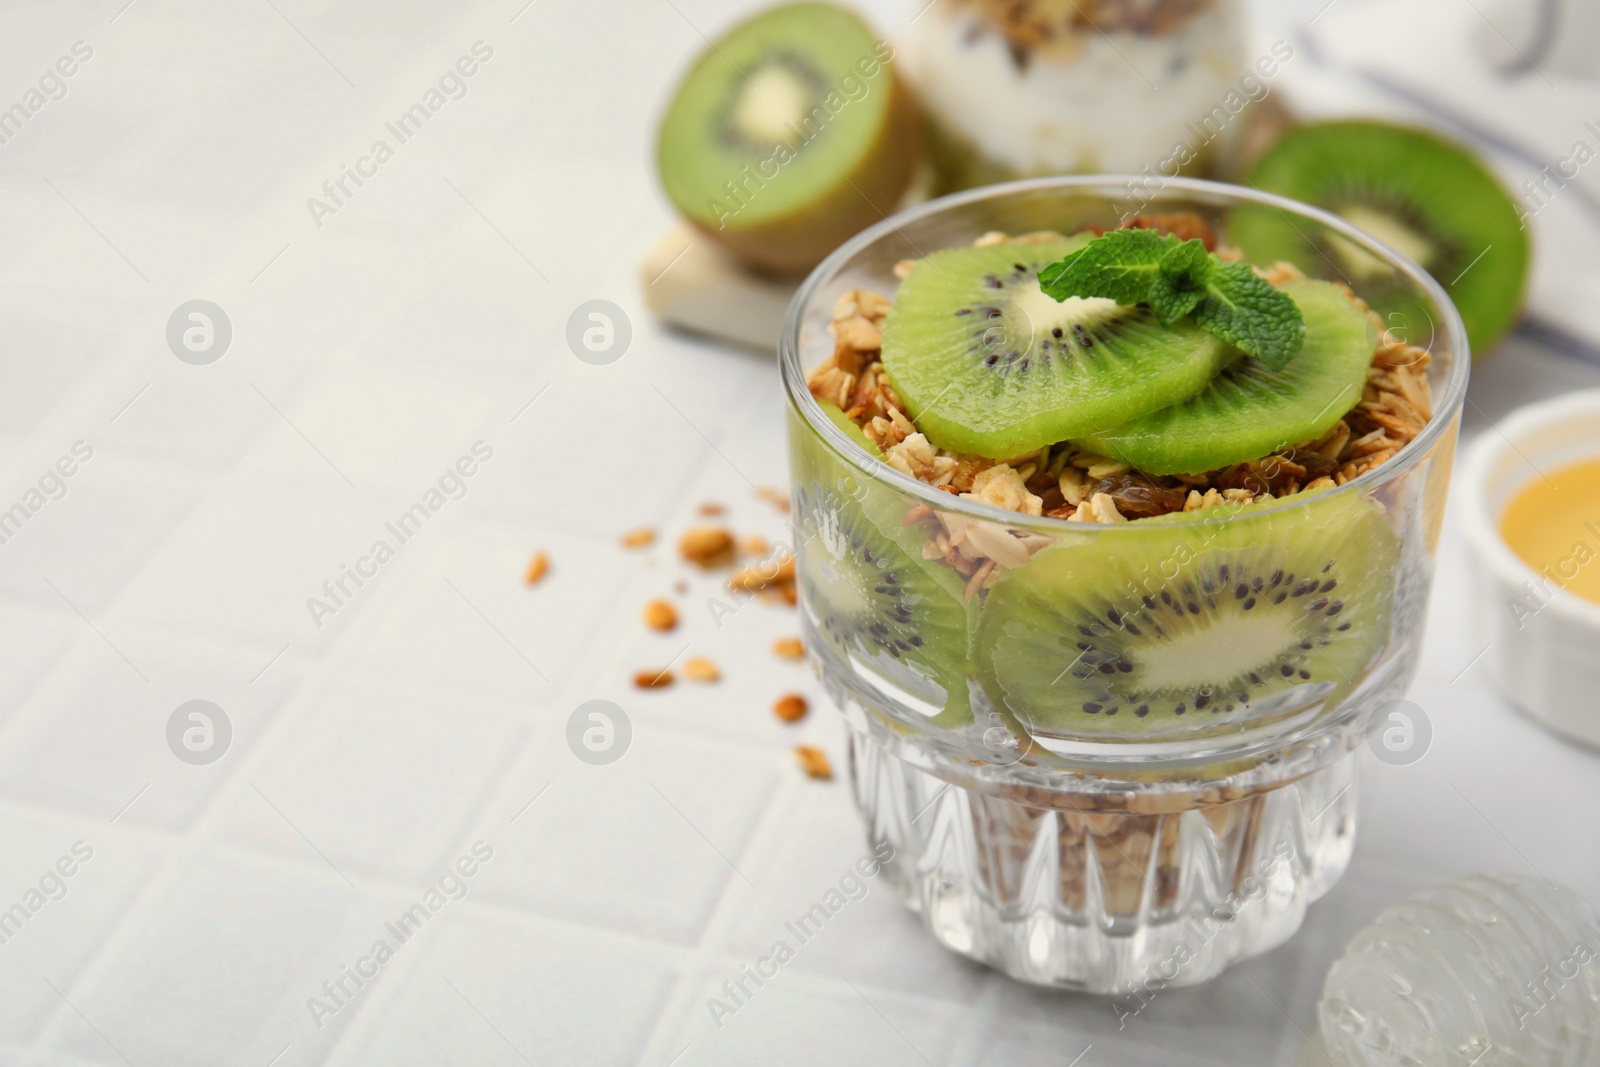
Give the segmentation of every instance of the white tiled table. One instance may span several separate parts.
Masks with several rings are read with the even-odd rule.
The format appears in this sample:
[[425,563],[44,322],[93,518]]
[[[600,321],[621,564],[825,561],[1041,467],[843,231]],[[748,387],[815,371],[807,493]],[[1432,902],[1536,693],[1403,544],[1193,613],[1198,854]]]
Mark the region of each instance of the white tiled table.
[[[648,162],[655,110],[685,59],[737,11],[709,0],[501,0],[479,5],[278,0],[11,0],[0,14],[0,108],[81,39],[94,54],[0,152],[0,510],[81,439],[94,454],[0,551],[0,910],[22,899],[79,840],[94,853],[0,950],[0,1064],[273,1065],[334,1064],[1069,1064],[1171,1064],[1288,1064],[1310,1027],[1324,969],[1354,929],[1411,888],[1481,869],[1535,869],[1600,898],[1600,758],[1560,743],[1505,708],[1476,672],[1458,531],[1448,527],[1416,700],[1435,722],[1433,751],[1409,769],[1368,762],[1356,864],[1292,943],[1200,989],[1165,993],[1123,1028],[1106,1002],[1028,990],[946,954],[876,885],[719,1029],[705,1001],[837,879],[865,848],[845,787],[800,779],[788,751],[800,739],[843,753],[833,714],[784,729],[765,710],[778,693],[816,686],[766,648],[795,625],[785,609],[751,604],[719,627],[701,606],[716,584],[694,578],[677,634],[645,633],[638,607],[683,575],[669,546],[623,555],[616,535],[638,524],[681,530],[703,499],[725,502],[739,530],[782,536],[782,520],[751,488],[783,482],[782,402],[770,360],[662,333],[644,315],[633,264],[668,219]],[[305,205],[479,39],[494,53],[436,116],[319,228]],[[481,439],[494,456],[319,629],[304,605]],[[1600,366],[1514,342],[1478,375],[1470,434],[1517,402],[1600,381]],[[633,719],[633,748],[611,767],[580,764],[563,742],[567,715],[593,697],[618,701]],[[570,310],[599,297],[632,314],[632,348],[607,368],[579,363],[561,340]],[[197,296],[226,309],[233,347],[209,367],[179,363],[163,340],[168,314]],[[166,748],[167,716],[195,697],[223,706],[235,734],[221,762],[191,767]],[[494,854],[404,943],[385,932],[478,840]],[[725,666],[722,686],[636,693],[628,677],[690,649]],[[345,977],[383,936],[398,947],[361,988]],[[519,578],[535,547],[551,553],[552,574],[532,591]]]

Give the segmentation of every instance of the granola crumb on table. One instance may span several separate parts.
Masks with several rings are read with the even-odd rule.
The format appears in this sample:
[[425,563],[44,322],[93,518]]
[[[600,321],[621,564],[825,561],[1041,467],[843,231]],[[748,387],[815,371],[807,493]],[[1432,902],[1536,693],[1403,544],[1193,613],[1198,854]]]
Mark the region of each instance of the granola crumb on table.
[[811,779],[828,780],[833,777],[832,767],[825,752],[819,747],[802,745],[795,748],[795,755],[803,772]]
[[624,533],[621,539],[622,546],[629,549],[643,548],[651,545],[656,539],[656,531],[649,527],[639,527]]
[[724,526],[698,526],[688,530],[679,540],[679,551],[684,559],[705,569],[712,569],[729,564],[734,560],[735,538]]
[[683,665],[683,675],[690,680],[703,683],[711,683],[719,681],[721,677],[721,671],[713,661],[705,657],[690,657]]
[[[1168,476],[1149,476],[1122,462],[1062,443],[1002,461],[938,449],[918,431],[885,373],[880,358],[881,328],[892,301],[866,289],[842,293],[834,307],[832,355],[812,370],[807,382],[814,397],[840,407],[882,451],[884,461],[896,470],[944,492],[1020,514],[1081,522],[1114,523],[1229,504],[1259,502],[1345,484],[1388,460],[1420,433],[1433,414],[1428,374],[1431,354],[1382,331],[1361,400],[1325,434],[1262,458],[1208,472]],[[922,524],[929,536],[923,558],[944,560],[964,577],[968,600],[1005,568],[1019,566],[1052,540],[918,505],[907,512],[905,525]],[[1142,215],[1127,224],[1216,243],[1215,235],[1198,216]],[[1063,239],[1060,233],[1043,231],[1014,237],[996,231],[982,235],[974,244],[1039,243]],[[1303,276],[1292,264],[1280,263],[1259,273],[1274,285]],[[893,270],[902,280],[917,268],[918,260],[903,260]],[[1345,292],[1370,315],[1369,307],[1345,287]]]
[[524,578],[525,584],[530,586],[540,583],[550,570],[550,560],[548,554],[540,549],[533,554],[526,569]]
[[650,629],[660,632],[668,632],[676,628],[679,620],[677,610],[671,602],[663,599],[655,599],[646,604],[643,614],[644,621]]
[[799,694],[787,694],[776,701],[773,708],[774,712],[779,719],[787,723],[794,723],[805,717],[809,709],[808,703],[805,697]]
[[674,682],[674,676],[669,667],[659,669],[645,669],[636,672],[633,677],[633,682],[636,688],[644,689],[669,688]]

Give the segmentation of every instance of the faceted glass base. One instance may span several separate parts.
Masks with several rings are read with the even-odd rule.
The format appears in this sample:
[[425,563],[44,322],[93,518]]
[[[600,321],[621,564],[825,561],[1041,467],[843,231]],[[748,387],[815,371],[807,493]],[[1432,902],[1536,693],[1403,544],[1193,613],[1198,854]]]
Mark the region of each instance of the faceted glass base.
[[1232,799],[1206,803],[1219,790],[1207,790],[1183,811],[1163,800],[1151,814],[1086,812],[1084,793],[1057,793],[1034,786],[1001,787],[995,792],[964,788],[910,764],[885,748],[850,714],[850,768],[854,793],[874,848],[886,842],[895,852],[882,874],[942,944],[1026,982],[1116,996],[1206,981],[1232,964],[1280,945],[1298,929],[1308,905],[1332,887],[1347,866],[1353,848],[1356,804],[1354,755],[1350,752],[1296,780]]

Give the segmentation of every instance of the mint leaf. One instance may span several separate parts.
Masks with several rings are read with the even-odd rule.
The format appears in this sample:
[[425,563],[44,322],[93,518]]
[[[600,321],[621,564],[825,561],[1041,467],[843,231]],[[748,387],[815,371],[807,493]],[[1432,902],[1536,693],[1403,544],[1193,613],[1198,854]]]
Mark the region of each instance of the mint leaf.
[[1206,295],[1206,283],[1216,268],[1216,263],[1199,240],[1189,240],[1169,249],[1160,260],[1158,273],[1151,283],[1146,300],[1163,325],[1171,325],[1191,313]]
[[1108,298],[1126,306],[1147,302],[1153,280],[1159,276],[1162,257],[1179,243],[1176,238],[1141,229],[1124,229],[1110,231],[1064,259],[1039,273],[1041,290],[1059,302],[1073,296]]
[[1201,328],[1260,360],[1273,370],[1282,370],[1299,352],[1304,340],[1305,329],[1302,314],[1291,298],[1256,275],[1247,263],[1218,264],[1205,284],[1205,296],[1194,310],[1195,321]]
[[1109,231],[1038,273],[1041,290],[1058,302],[1070,297],[1105,298],[1127,306],[1147,304],[1162,324],[1169,326],[1191,314],[1200,328],[1256,358],[1279,371],[1300,352],[1306,332],[1302,315],[1291,298],[1256,275],[1246,262],[1226,263],[1206,251],[1200,240],[1185,241],[1150,230],[1132,228]]
[[1206,296],[1206,291],[1202,288],[1179,290],[1164,278],[1158,277],[1153,284],[1147,302],[1163,326],[1170,326],[1192,313]]
[[1215,262],[1200,240],[1192,239],[1172,246],[1162,257],[1159,265],[1161,274],[1177,284],[1181,281],[1200,287],[1214,270]]
[[1041,269],[1037,275],[1037,279],[1043,291],[1053,296],[1058,302],[1064,299],[1066,294],[1055,297],[1051,290],[1073,262],[1083,255],[1086,250],[1087,246],[1070,253],[1062,259]]

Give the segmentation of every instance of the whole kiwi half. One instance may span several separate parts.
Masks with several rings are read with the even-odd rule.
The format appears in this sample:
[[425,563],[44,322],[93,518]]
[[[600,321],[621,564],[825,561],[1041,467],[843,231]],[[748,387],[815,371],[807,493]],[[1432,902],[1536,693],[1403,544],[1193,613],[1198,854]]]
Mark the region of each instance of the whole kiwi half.
[[[876,679],[900,696],[926,707],[939,727],[958,728],[970,721],[968,649],[977,605],[964,599],[962,579],[948,565],[923,559],[924,532],[903,522],[908,506],[894,491],[873,482],[839,456],[807,426],[796,425],[800,446],[793,450],[798,575],[802,609],[813,642],[852,666],[858,675]],[[824,404],[824,410],[850,441],[872,457],[882,455],[873,443],[837,408]]]
[[996,581],[981,613],[975,647],[976,673],[991,704],[1035,734],[1094,741],[1153,741],[1230,733],[1300,712],[1316,698],[1331,702],[1360,681],[1388,634],[1399,541],[1375,506],[1346,490],[1311,494],[1290,506],[1230,505],[1150,520],[1081,542],[1056,545]]
[[699,56],[671,98],[660,129],[657,154],[660,177],[670,199],[685,217],[748,266],[773,274],[806,271],[849,236],[893,213],[912,178],[921,153],[922,127],[916,105],[892,66],[893,51],[857,15],[828,3],[802,2],[773,7],[733,27]]
[[[1497,178],[1464,148],[1429,132],[1363,120],[1309,125],[1288,132],[1257,164],[1245,183],[1327,209],[1411,258],[1442,284],[1461,313],[1475,357],[1489,351],[1517,321],[1524,300],[1529,262],[1529,243],[1514,202]],[[1289,261],[1310,275],[1347,281],[1378,312],[1385,325],[1411,344],[1428,348],[1435,326],[1429,313],[1410,293],[1405,279],[1375,257],[1338,235],[1310,232],[1276,209],[1251,206],[1235,210],[1230,221],[1231,238],[1253,263]]]

